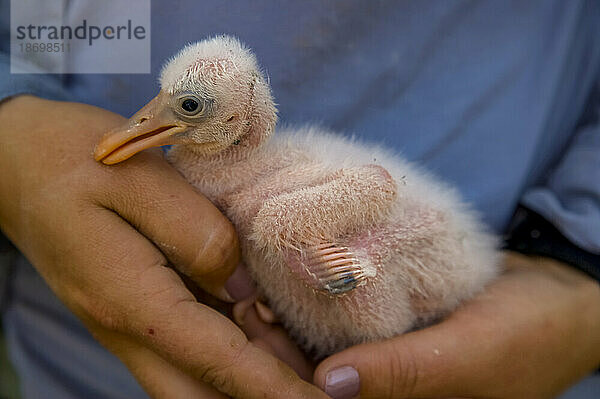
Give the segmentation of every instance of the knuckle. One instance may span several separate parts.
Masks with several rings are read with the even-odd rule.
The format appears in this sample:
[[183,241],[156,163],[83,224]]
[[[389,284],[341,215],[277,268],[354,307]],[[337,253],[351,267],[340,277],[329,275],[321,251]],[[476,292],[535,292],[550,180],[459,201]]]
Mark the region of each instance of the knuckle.
[[378,376],[387,375],[387,378],[377,380],[386,382],[379,388],[383,391],[378,394],[382,397],[388,397],[392,398],[399,397],[413,397],[416,391],[419,381],[419,373],[418,362],[411,350],[401,350],[397,348],[390,352],[389,348],[381,354],[382,358],[379,369],[377,373]]
[[251,345],[251,343],[246,339],[228,354],[226,355],[226,360],[221,361],[220,364],[207,364],[202,371],[200,377],[203,381],[209,384],[215,388],[230,395],[237,397],[238,393],[236,384],[234,382],[235,367],[238,365],[240,360]]
[[210,235],[203,245],[196,254],[194,264],[194,269],[197,274],[201,274],[205,276],[221,272],[225,266],[234,269],[239,255],[238,251],[238,238],[232,224],[227,220],[216,224],[211,229]]
[[233,389],[232,378],[230,374],[227,369],[222,369],[210,366],[206,366],[203,371],[201,375],[201,380],[205,382],[211,386],[223,392],[229,392]]
[[398,352],[394,358],[395,368],[398,372],[398,376],[392,380],[392,388],[397,390],[408,396],[412,396],[419,384],[420,371],[418,366],[418,362],[412,351],[408,350],[401,356]]

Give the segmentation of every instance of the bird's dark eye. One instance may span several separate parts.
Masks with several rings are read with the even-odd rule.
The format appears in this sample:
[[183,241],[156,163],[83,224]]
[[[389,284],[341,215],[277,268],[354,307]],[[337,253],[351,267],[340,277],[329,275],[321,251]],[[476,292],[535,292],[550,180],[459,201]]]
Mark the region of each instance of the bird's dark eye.
[[200,116],[204,114],[206,104],[206,100],[201,99],[193,95],[186,95],[179,98],[178,101],[177,111],[181,114],[185,116]]
[[198,107],[199,105],[197,101],[189,98],[184,100],[181,106],[184,111],[191,113],[195,111]]

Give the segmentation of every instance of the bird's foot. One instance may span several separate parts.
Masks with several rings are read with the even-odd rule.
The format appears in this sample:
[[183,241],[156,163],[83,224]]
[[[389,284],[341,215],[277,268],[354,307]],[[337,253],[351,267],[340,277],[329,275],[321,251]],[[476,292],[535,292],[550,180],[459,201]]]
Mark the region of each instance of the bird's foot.
[[366,283],[368,274],[356,255],[347,247],[325,242],[311,246],[306,250],[305,255],[302,261],[304,268],[311,278],[312,282],[316,284],[319,289],[325,290],[331,294],[342,294],[352,290],[357,287]]

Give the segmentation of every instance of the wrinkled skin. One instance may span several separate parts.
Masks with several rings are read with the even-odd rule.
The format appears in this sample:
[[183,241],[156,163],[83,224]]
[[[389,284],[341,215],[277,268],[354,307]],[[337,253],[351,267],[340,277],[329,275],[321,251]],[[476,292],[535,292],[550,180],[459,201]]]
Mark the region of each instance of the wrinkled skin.
[[104,132],[124,121],[123,117],[98,108],[82,104],[47,101],[31,96],[20,96],[0,103],[0,228],[29,259],[60,299],[82,320],[93,335],[124,362],[147,391],[155,398],[225,397],[218,391],[235,398],[279,398],[283,392],[287,398],[316,398],[325,396],[320,390],[301,380],[292,369],[253,343],[226,317],[197,301],[179,276],[184,275],[197,286],[221,299],[230,299],[222,286],[240,261],[237,237],[229,221],[205,198],[194,190],[162,157],[159,151],[146,152],[119,166],[108,168],[94,161],[92,154],[95,145]]

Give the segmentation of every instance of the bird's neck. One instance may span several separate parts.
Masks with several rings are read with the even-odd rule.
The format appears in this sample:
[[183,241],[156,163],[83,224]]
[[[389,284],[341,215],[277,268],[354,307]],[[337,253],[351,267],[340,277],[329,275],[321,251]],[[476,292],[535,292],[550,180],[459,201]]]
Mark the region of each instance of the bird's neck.
[[243,142],[242,140],[237,144],[231,146],[218,153],[205,156],[205,162],[213,164],[217,164],[226,167],[241,163],[244,164],[249,162],[261,152],[262,147],[266,144],[267,138],[266,140],[258,143]]
[[169,161],[186,179],[215,204],[220,204],[230,193],[238,191],[254,181],[256,177],[265,173],[263,169],[271,167],[271,162],[265,154],[269,150],[261,146],[249,149],[233,149],[209,156],[197,154],[190,146],[174,146],[167,155]]
[[249,120],[248,127],[245,133],[240,136],[238,142],[217,153],[209,154],[198,151],[191,146],[174,146],[169,153],[168,159],[193,185],[210,198],[213,202],[217,202],[230,192],[234,191],[247,184],[251,184],[255,177],[262,174],[264,169],[272,168],[273,160],[265,159],[265,155],[268,151],[267,144],[274,130],[276,122],[276,113],[272,112],[270,119],[256,111],[253,118]]
[[245,161],[255,156],[258,151],[268,142],[274,130],[276,122],[276,114],[273,112],[262,115],[255,109],[253,117],[248,120],[246,131],[231,145],[218,153],[207,155],[206,161],[215,161],[225,165],[231,165],[236,163]]

